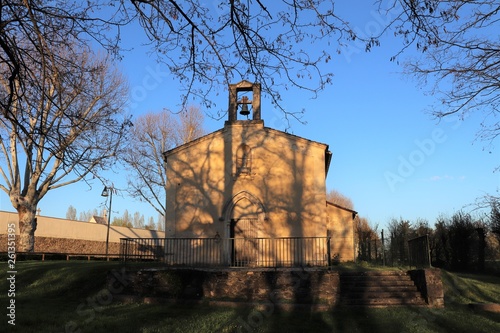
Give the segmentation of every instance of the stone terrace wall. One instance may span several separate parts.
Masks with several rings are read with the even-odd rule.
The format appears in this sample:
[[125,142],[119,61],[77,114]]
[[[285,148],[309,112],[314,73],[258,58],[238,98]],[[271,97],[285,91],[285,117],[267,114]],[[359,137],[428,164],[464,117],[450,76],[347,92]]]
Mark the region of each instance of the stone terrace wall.
[[286,302],[302,304],[316,304],[335,305],[338,299],[339,289],[339,273],[325,270],[284,270],[280,271],[272,270],[251,271],[225,270],[213,271],[190,269],[153,269],[130,273],[131,282],[124,293],[145,297],[157,297],[195,299],[224,300],[251,302]]
[[[164,267],[139,270],[130,267],[126,275],[126,286],[122,293],[123,299],[130,299],[134,301],[155,302],[160,302],[165,299],[210,301],[253,302],[261,304],[311,304],[331,307],[343,304],[341,300],[342,289],[339,271],[316,269],[216,269],[168,268]],[[414,270],[410,274],[426,299],[428,307],[444,307],[443,288],[440,278],[439,270],[434,271]],[[116,280],[111,273],[107,278],[111,289]]]

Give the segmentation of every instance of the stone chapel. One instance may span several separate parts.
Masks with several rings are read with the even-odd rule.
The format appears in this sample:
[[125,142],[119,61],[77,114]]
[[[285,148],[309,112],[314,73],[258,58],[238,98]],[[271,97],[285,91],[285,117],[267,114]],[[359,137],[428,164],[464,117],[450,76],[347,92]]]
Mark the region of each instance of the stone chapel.
[[[167,167],[167,193],[166,236],[168,240],[187,239],[180,248],[165,251],[178,262],[199,246],[206,247],[204,251],[217,252],[207,255],[220,264],[243,266],[325,265],[335,261],[353,261],[355,257],[354,223],[357,212],[326,201],[326,180],[332,157],[328,145],[264,126],[261,114],[261,84],[242,81],[236,84],[229,84],[229,98],[228,119],[221,129],[165,152],[164,157]],[[211,239],[218,245],[200,245],[196,239]]]

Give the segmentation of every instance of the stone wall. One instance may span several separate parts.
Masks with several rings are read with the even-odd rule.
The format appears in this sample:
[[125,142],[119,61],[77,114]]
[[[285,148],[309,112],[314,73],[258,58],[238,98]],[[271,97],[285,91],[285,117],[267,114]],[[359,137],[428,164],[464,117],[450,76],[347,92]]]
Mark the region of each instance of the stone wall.
[[[311,304],[332,307],[341,304],[341,296],[340,275],[338,271],[315,269],[304,270],[300,269],[279,269],[232,270],[230,269],[208,270],[181,268],[164,268],[147,269],[128,272],[129,282],[123,294],[146,299],[156,298],[183,299],[189,299],[209,301],[221,301],[292,304]],[[409,273],[424,297],[429,307],[444,307],[443,287],[439,270],[416,270]],[[113,281],[110,275],[109,281]]]
[[[41,216],[37,216],[37,229],[35,233],[35,252],[66,253],[99,254],[105,254],[106,239],[107,231],[107,225],[88,222],[77,221]],[[165,233],[161,231],[130,228],[114,226],[110,226],[109,233],[109,254],[119,254],[120,238],[165,238]],[[10,223],[15,225],[17,240],[19,233],[17,213],[0,211],[0,252],[7,252],[7,227]]]
[[444,307],[444,293],[440,269],[418,269],[410,271],[410,274],[413,280],[425,299],[427,304],[432,307]]
[[[35,236],[35,247],[34,252],[39,253],[54,253],[77,254],[105,254],[106,250],[106,241],[95,241],[76,239],[45,237],[39,237]],[[119,255],[120,251],[120,243],[109,242],[108,249],[108,253],[111,255]],[[0,252],[7,252],[7,235],[0,235]]]
[[149,269],[130,274],[131,282],[127,288],[126,293],[144,297],[159,297],[189,299],[200,299],[220,301],[257,302],[315,304],[335,305],[338,299],[339,273],[325,270],[269,270],[251,271],[225,270],[213,271],[189,269]]
[[[98,241],[93,241],[73,239],[50,238],[46,237],[36,237],[35,242],[35,252],[49,252],[72,253],[97,254],[105,254],[106,250],[106,242]],[[119,255],[120,249],[120,243],[110,242],[108,246],[108,253],[111,255]]]

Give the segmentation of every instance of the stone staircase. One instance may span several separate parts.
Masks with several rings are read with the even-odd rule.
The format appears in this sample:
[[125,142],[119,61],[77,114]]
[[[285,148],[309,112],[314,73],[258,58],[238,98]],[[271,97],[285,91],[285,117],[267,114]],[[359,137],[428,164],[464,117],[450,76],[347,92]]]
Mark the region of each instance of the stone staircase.
[[340,273],[340,293],[339,304],[349,306],[385,307],[390,306],[399,306],[406,305],[423,306],[427,305],[424,299],[409,275],[403,271],[368,271],[366,272],[344,272]]

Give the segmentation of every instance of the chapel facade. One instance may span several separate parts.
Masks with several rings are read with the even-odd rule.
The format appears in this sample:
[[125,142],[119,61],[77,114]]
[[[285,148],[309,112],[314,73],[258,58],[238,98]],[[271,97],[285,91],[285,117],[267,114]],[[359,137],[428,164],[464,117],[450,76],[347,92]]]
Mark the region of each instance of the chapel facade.
[[[167,169],[167,207],[165,232],[167,239],[217,239],[221,245],[215,249],[211,248],[206,251],[219,251],[216,255],[223,264],[231,265],[239,262],[254,266],[275,266],[290,260],[301,265],[320,265],[331,261],[353,261],[355,256],[354,231],[355,211],[326,202],[326,180],[332,156],[328,145],[264,126],[264,121],[261,116],[261,93],[260,84],[243,81],[229,86],[228,118],[223,128],[164,153]],[[173,250],[166,255],[181,256]]]

